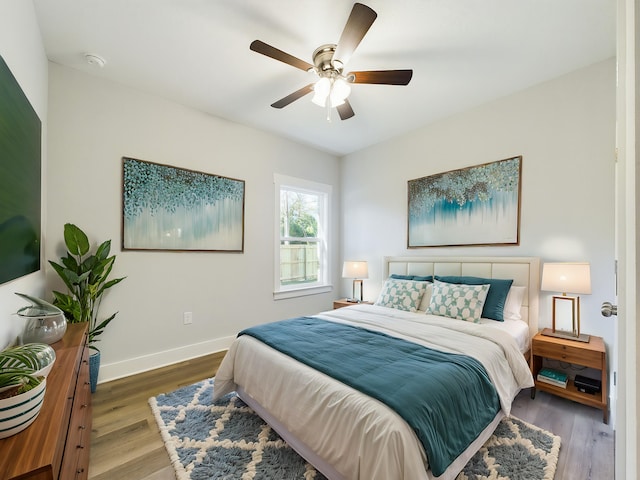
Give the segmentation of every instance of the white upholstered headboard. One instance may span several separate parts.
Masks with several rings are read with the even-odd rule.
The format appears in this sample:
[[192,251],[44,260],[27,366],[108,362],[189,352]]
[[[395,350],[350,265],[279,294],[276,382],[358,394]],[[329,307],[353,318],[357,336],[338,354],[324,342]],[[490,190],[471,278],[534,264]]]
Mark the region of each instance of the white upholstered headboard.
[[513,279],[513,285],[527,287],[527,292],[521,308],[522,319],[528,323],[531,337],[538,332],[538,318],[540,275],[540,259],[535,257],[440,257],[432,256],[426,257],[416,256],[398,257],[391,256],[384,257],[383,278],[387,278],[390,274],[413,275],[425,276],[430,275],[456,275],[473,276],[486,278]]

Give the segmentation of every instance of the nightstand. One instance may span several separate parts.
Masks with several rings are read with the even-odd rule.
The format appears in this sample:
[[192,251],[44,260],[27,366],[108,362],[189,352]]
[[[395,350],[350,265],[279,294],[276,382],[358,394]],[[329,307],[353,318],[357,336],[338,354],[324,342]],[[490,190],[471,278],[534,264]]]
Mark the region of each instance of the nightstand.
[[333,309],[336,309],[360,304],[364,304],[373,305],[373,302],[368,301],[356,302],[350,302],[345,298],[337,300],[334,300],[333,305]]
[[[536,389],[544,391],[580,403],[602,409],[604,423],[608,423],[607,380],[607,370],[605,345],[602,338],[592,335],[588,343],[546,336],[539,332],[532,338],[532,352],[530,362],[530,366],[535,382],[531,395],[534,399]],[[572,379],[568,383],[566,388],[559,387],[535,380],[543,364],[543,358],[551,359],[598,370],[601,372],[601,391],[594,394],[585,393],[580,391],[576,388]]]

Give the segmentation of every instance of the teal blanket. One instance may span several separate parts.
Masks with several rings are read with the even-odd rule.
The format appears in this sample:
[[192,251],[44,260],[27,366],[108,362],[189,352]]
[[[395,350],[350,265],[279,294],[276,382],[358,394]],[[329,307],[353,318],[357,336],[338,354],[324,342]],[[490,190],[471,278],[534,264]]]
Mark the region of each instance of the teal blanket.
[[239,333],[252,336],[273,348],[384,403],[397,412],[413,429],[425,449],[431,470],[435,476],[441,475],[455,458],[465,450],[468,446],[494,418],[500,407],[498,395],[482,365],[472,357],[441,352],[378,332],[309,317],[302,317],[248,328]]

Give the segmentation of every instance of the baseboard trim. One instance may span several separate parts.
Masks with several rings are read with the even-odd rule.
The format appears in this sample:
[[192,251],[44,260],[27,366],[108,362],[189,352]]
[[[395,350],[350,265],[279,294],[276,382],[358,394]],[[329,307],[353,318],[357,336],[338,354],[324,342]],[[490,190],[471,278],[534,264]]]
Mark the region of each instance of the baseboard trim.
[[202,356],[222,351],[228,349],[236,336],[229,336],[168,350],[108,364],[101,363],[98,384],[141,373],[170,365]]

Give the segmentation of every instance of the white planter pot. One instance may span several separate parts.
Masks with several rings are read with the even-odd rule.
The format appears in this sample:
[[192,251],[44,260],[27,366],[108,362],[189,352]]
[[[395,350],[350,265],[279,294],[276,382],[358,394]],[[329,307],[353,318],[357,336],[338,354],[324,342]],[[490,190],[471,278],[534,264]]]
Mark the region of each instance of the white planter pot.
[[28,427],[37,417],[44,401],[46,386],[46,378],[36,387],[22,394],[5,399],[0,399],[0,438],[5,438],[18,433]]

